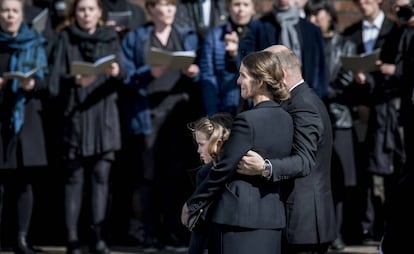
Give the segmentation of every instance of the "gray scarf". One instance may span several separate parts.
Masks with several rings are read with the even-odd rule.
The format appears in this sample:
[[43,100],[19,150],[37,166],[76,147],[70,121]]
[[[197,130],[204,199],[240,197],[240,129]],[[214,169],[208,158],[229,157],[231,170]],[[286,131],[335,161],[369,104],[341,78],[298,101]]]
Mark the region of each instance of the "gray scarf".
[[298,8],[293,6],[286,10],[279,10],[275,5],[273,12],[278,23],[280,24],[281,30],[279,38],[279,43],[286,46],[292,50],[296,54],[299,59],[301,59],[301,46],[298,37],[297,31],[294,26],[299,23],[300,14]]

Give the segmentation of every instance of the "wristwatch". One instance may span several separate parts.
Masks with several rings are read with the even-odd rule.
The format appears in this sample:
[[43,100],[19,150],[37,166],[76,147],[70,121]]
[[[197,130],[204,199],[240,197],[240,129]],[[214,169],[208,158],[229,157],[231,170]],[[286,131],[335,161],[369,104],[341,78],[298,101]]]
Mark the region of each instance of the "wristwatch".
[[265,178],[269,178],[271,174],[272,170],[272,165],[269,160],[266,159],[264,162],[263,169],[261,173],[261,176]]

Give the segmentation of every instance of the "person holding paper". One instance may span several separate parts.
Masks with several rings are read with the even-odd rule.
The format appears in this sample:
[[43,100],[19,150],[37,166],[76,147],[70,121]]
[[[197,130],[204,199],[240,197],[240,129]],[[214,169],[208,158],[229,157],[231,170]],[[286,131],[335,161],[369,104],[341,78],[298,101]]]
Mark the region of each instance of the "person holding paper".
[[[80,240],[78,236],[78,225],[83,195],[83,188],[87,176],[90,180],[91,191],[85,193],[90,194],[91,224],[90,229],[93,236],[90,243],[90,252],[104,254],[110,253],[105,241],[103,227],[105,221],[107,208],[110,171],[115,159],[115,152],[121,149],[121,136],[118,106],[118,97],[117,90],[121,86],[124,75],[119,37],[113,28],[104,26],[102,4],[99,0],[75,0],[70,8],[68,25],[59,31],[57,39],[52,46],[50,58],[50,79],[49,90],[55,100],[57,111],[54,119],[62,123],[60,135],[62,139],[61,151],[65,168],[65,224],[67,232],[67,253],[74,254],[81,253]],[[115,60],[99,73],[88,75],[71,73],[71,64],[75,61],[93,62],[111,54],[115,55]]]
[[355,190],[356,182],[356,172],[354,148],[353,137],[353,121],[347,98],[343,95],[348,86],[353,82],[353,73],[348,70],[343,70],[341,66],[341,56],[355,55],[356,49],[355,44],[341,35],[336,29],[338,20],[337,13],[332,4],[329,0],[309,0],[305,6],[305,13],[310,21],[321,28],[324,39],[326,61],[328,69],[329,89],[328,88],[327,106],[331,119],[333,131],[333,143],[331,172],[333,197],[335,205],[337,232],[337,236],[331,245],[331,249],[342,249],[346,247],[342,236],[345,228],[343,223],[344,211],[343,207],[347,207],[347,202],[352,202],[352,191]]
[[[27,235],[29,231],[34,200],[32,186],[35,176],[48,165],[43,114],[44,114],[43,104],[47,97],[47,84],[44,79],[47,74],[46,39],[28,26],[24,21],[23,7],[25,2],[19,0],[0,0],[0,56],[2,60],[0,64],[0,224],[1,222],[1,210],[3,206],[3,193],[10,194],[16,209],[16,215],[17,221],[12,224],[15,228],[11,231],[18,233],[14,237],[14,253],[35,254],[27,241]],[[28,72],[38,67],[33,75],[27,78],[13,78],[7,79],[2,75],[6,72]]]
[[[142,244],[146,250],[152,250],[160,246],[160,241],[170,249],[181,250],[185,247],[185,240],[188,234],[180,223],[179,218],[181,207],[191,188],[185,173],[185,168],[193,168],[197,162],[187,159],[196,157],[191,138],[183,127],[189,122],[198,118],[202,113],[202,107],[198,81],[199,67],[194,63],[183,69],[175,69],[160,65],[149,65],[146,59],[149,51],[153,47],[168,51],[196,51],[198,46],[198,38],[196,32],[187,27],[176,26],[174,20],[177,9],[177,0],[145,0],[145,7],[152,21],[127,34],[122,41],[122,46],[125,57],[125,64],[127,72],[125,83],[129,90],[127,97],[123,98],[122,108],[125,116],[126,137],[127,141],[123,151],[128,158],[133,159],[131,164],[137,166],[132,170],[140,170],[140,174],[138,190],[141,196],[142,222],[144,226],[145,236]],[[152,202],[160,199],[164,201],[158,202]],[[157,191],[160,196],[156,196]]]
[[414,221],[411,216],[413,209],[410,202],[406,202],[407,193],[414,193],[414,160],[414,127],[412,119],[414,112],[414,73],[412,68],[414,59],[414,23],[414,16],[413,14],[414,0],[395,0],[392,9],[399,25],[399,35],[393,37],[397,51],[397,56],[394,64],[382,64],[381,71],[396,76],[401,87],[401,100],[400,119],[403,129],[404,144],[407,162],[406,162],[403,171],[396,175],[388,201],[390,209],[386,210],[385,224],[384,233],[381,240],[380,249],[380,254],[407,253],[411,252],[412,246],[411,232],[414,225]]
[[[392,180],[405,162],[405,153],[399,127],[400,83],[395,76],[379,71],[361,72],[354,73],[355,82],[351,84],[348,90],[348,94],[351,99],[351,105],[355,110],[355,128],[358,135],[355,141],[356,146],[356,159],[360,193],[362,208],[360,223],[361,231],[358,241],[367,242],[377,239],[383,234],[383,224],[382,210],[386,208],[387,200]],[[396,23],[385,14],[381,8],[382,0],[354,0],[362,15],[362,19],[344,29],[343,34],[356,44],[358,54],[370,53],[378,49],[381,50],[379,58],[382,62],[380,66],[386,64],[395,63],[397,46],[389,43],[395,39],[394,35],[396,28]],[[384,198],[381,202],[376,202],[381,196]]]

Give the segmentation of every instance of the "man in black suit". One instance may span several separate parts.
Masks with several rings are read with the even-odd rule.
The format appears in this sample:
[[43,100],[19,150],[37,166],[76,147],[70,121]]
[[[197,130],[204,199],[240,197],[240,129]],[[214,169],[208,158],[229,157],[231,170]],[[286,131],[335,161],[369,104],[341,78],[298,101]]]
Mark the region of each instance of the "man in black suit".
[[357,45],[357,54],[364,54],[381,49],[380,58],[382,64],[379,71],[366,72],[362,71],[354,73],[355,82],[349,86],[345,93],[349,95],[351,106],[356,109],[357,132],[364,135],[357,135],[356,157],[358,177],[358,184],[362,206],[362,219],[360,219],[361,237],[364,242],[374,239],[378,241],[382,234],[384,221],[381,213],[386,207],[389,191],[396,175],[400,170],[405,161],[403,143],[399,128],[399,121],[400,87],[402,83],[392,73],[385,71],[384,64],[395,64],[399,37],[394,21],[386,16],[381,8],[382,0],[353,0],[361,11],[362,19],[344,29],[343,34]]
[[251,150],[240,160],[238,173],[249,175],[255,175],[266,174],[266,167],[271,169],[269,180],[275,182],[283,181],[282,190],[286,199],[287,226],[286,231],[286,253],[326,253],[330,242],[336,238],[335,213],[331,189],[331,170],[332,132],[330,119],[324,103],[308,85],[303,79],[299,60],[293,51],[283,45],[276,45],[264,49],[274,53],[278,57],[285,72],[285,82],[291,92],[291,98],[281,105],[292,115],[295,129],[293,150],[290,156],[279,159],[268,158],[264,159],[257,153]]

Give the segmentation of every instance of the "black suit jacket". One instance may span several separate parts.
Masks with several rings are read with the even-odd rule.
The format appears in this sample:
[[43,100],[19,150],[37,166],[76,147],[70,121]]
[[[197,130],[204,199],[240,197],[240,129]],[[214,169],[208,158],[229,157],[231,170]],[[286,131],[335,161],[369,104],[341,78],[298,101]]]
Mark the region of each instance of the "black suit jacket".
[[[367,171],[378,174],[385,175],[394,173],[399,164],[403,163],[405,159],[402,137],[398,128],[399,122],[399,111],[392,101],[401,97],[402,82],[396,78],[396,75],[386,75],[378,71],[366,73],[366,84],[362,85],[354,83],[345,91],[345,95],[349,97],[347,100],[353,102],[354,105],[365,105],[370,107],[370,116],[366,138],[367,149],[368,155],[364,156],[368,159]],[[399,36],[399,32],[395,23],[386,16],[380,29],[379,34],[374,45],[374,49],[381,49],[380,59],[385,63],[398,64],[397,55]],[[343,33],[356,43],[358,53],[364,53],[365,51],[362,35],[363,31],[363,22],[359,21],[345,30]]]
[[[356,83],[352,84],[346,92],[349,96],[350,101],[354,101],[356,105],[360,104],[367,105],[375,104],[384,100],[383,96],[385,91],[392,87],[396,87],[396,82],[385,82],[390,78],[384,75],[379,71],[373,71],[375,72],[366,73],[367,79],[366,85],[362,86]],[[386,16],[380,29],[379,34],[375,42],[373,49],[381,49],[381,60],[386,63],[394,63],[396,52],[394,45],[383,48],[384,43],[386,42],[391,34],[394,34],[397,29],[396,24]],[[366,53],[362,36],[363,25],[363,21],[361,20],[348,27],[344,30],[343,35],[355,43],[357,54],[361,54]]]
[[[286,200],[287,225],[286,232],[287,241],[291,244],[313,244],[330,242],[336,238],[335,213],[331,188],[331,175],[332,132],[330,119],[324,103],[306,83],[302,83],[291,91],[291,98],[283,103],[283,107],[290,113],[293,118],[295,130],[292,156],[281,159],[270,159],[273,166],[273,180],[278,181],[285,179],[291,179],[282,182],[283,195]],[[311,171],[304,172],[309,166]],[[299,175],[307,175],[304,177],[296,177]]]
[[198,210],[207,206],[211,201],[215,201],[215,208],[212,212],[212,221],[217,223],[248,228],[276,229],[285,227],[286,221],[284,207],[280,195],[280,185],[267,180],[260,176],[246,176],[237,174],[237,164],[245,153],[250,150],[254,150],[266,157],[273,158],[281,158],[289,155],[292,147],[293,127],[291,116],[274,101],[265,101],[257,105],[252,109],[239,114],[235,118],[229,139],[223,147],[223,153],[218,164],[212,168],[206,179],[196,190],[187,202],[190,214],[194,214]]

